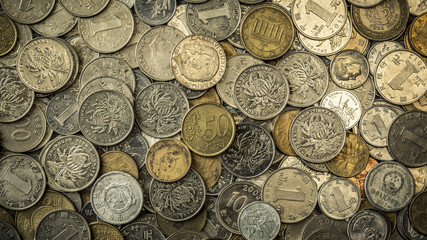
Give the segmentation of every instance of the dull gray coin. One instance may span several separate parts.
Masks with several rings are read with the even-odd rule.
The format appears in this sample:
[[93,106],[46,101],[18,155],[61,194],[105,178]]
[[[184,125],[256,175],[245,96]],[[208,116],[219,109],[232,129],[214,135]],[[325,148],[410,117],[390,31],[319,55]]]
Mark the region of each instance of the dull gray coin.
[[274,239],[279,232],[281,225],[281,219],[279,214],[275,208],[269,204],[260,201],[258,202],[253,202],[247,205],[243,208],[239,214],[238,220],[238,224],[240,232],[243,237],[248,240],[252,240],[263,239],[265,240]]

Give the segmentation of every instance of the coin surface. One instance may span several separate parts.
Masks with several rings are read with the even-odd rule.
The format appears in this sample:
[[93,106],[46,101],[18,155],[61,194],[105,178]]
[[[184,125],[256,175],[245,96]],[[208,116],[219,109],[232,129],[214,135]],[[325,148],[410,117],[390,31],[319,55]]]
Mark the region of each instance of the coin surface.
[[426,12],[415,19],[411,25],[409,35],[410,33],[409,39],[411,44],[415,51],[424,56],[427,56],[427,47],[426,40],[427,42],[427,37],[425,36],[427,32],[426,27],[427,16],[427,12]]
[[193,217],[187,220],[178,222],[174,221],[171,221],[166,219],[160,215],[156,215],[157,223],[159,227],[160,230],[167,236],[171,235],[174,233],[184,230],[196,231],[200,232],[203,228],[205,224],[207,221],[207,211],[203,209]]
[[149,0],[136,0],[134,5],[134,9],[139,18],[145,23],[149,25],[154,26],[161,25],[167,23],[173,16],[176,10],[176,0],[170,0],[166,2],[153,1]]
[[175,139],[162,139],[151,146],[147,153],[146,158],[146,166],[148,171],[152,177],[159,181],[164,182],[173,182],[177,181],[185,176],[188,172],[190,168],[191,164],[191,155],[189,150],[185,144]]
[[217,183],[212,187],[208,189],[207,190],[207,195],[210,196],[217,196],[222,190],[223,189],[231,183],[232,183],[235,178],[233,176],[229,171],[224,168],[221,169],[221,174],[219,178]]
[[341,233],[347,234],[347,230],[348,222],[346,221],[340,221],[332,219],[323,214],[320,215],[316,216],[305,226],[305,227],[303,231],[302,238],[302,240],[306,240],[310,238],[309,237],[317,232],[326,230],[329,231],[333,231]]
[[222,167],[220,158],[219,156],[213,157],[205,157],[198,155],[194,153],[191,153],[191,168],[197,171],[201,176],[204,181],[206,188],[208,189],[214,186],[218,181],[220,177]]
[[232,233],[230,232],[221,225],[216,215],[216,204],[217,198],[209,196],[206,199],[205,204],[205,208],[207,212],[207,220],[202,230],[202,232],[206,234],[210,237],[213,238],[223,239],[227,239],[232,236],[231,235]]
[[355,214],[350,220],[348,226],[347,233],[350,239],[359,240],[366,239],[368,236],[379,240],[383,240],[389,239],[392,231],[390,222],[385,215],[380,212],[373,209],[365,209]]
[[378,147],[387,147],[387,142],[388,130],[393,121],[399,116],[398,112],[391,107],[384,105],[378,105],[370,108],[363,114],[359,123],[359,127],[360,135],[371,145]]
[[16,62],[18,54],[22,47],[33,38],[31,28],[27,25],[16,23],[15,24],[15,25],[17,29],[18,36],[17,37],[17,41],[14,48],[6,55],[0,57],[0,66],[8,67],[12,67],[16,66]]
[[[69,210],[57,210],[48,214],[41,220],[39,224],[35,235],[36,239],[52,239],[56,237],[61,235],[65,236],[64,234],[68,233],[69,238],[67,239],[74,240],[79,240],[77,239],[87,240],[91,239],[90,229],[88,224],[84,217],[77,213],[73,211]],[[53,227],[55,226],[63,226],[61,227]],[[70,232],[73,233],[71,236]]]
[[101,166],[100,170],[99,175],[102,175],[108,172],[115,171],[120,171],[128,173],[136,179],[138,179],[139,173],[138,167],[137,166],[133,158],[127,154],[121,151],[117,151],[112,150],[114,151],[109,151],[101,155],[100,159],[101,161]]
[[396,162],[392,162],[383,162],[373,167],[366,177],[365,182],[365,193],[370,203],[376,208],[382,211],[389,212],[397,211],[409,204],[414,194],[415,186],[414,180],[411,173],[402,165]]
[[118,144],[116,145],[110,146],[106,148],[107,151],[111,151],[115,150],[122,151],[130,155],[136,163],[140,170],[145,163],[145,159],[148,148],[149,148],[146,139],[136,132],[131,132],[127,138]]
[[195,170],[190,169],[186,175],[178,181],[172,182],[161,182],[153,179],[150,186],[150,194],[149,194],[151,202],[156,213],[169,220],[174,221],[185,221],[195,216],[202,209],[206,196],[206,189],[203,180]]
[[193,100],[197,99],[204,95],[207,91],[208,90],[196,90],[190,89],[186,87],[180,83],[176,80],[174,80],[170,82],[176,86],[184,92],[188,100]]
[[123,235],[124,239],[129,240],[137,240],[141,239],[141,237],[154,239],[159,240],[164,240],[165,238],[162,232],[156,227],[152,225],[145,223],[139,222],[135,222],[137,223],[132,223],[127,225],[123,227],[120,231]]
[[189,104],[184,92],[174,85],[169,83],[161,83],[157,82],[148,86],[141,91],[136,98],[135,113],[136,120],[142,131],[153,137],[160,138],[170,137],[175,135],[180,132],[183,119],[189,108]]
[[89,1],[85,4],[82,4],[82,2],[72,1],[62,0],[58,0],[66,10],[75,16],[84,18],[85,17],[90,17],[96,15],[106,8],[110,1],[108,0],[93,0]]
[[[350,50],[355,50],[359,52],[363,55],[366,55],[368,51],[370,46],[370,42],[369,39],[366,38],[359,34],[353,26],[352,28],[351,36],[350,40],[343,49],[343,50],[352,49]],[[327,56],[328,59],[331,60],[335,57],[335,55],[334,55]]]
[[2,37],[0,44],[0,56],[2,56],[8,54],[15,46],[17,42],[18,32],[17,33],[17,28],[14,22],[5,14],[0,14],[0,27],[1,25],[0,33]]
[[427,235],[424,235],[416,230],[413,225],[410,219],[409,212],[409,208],[408,206],[399,211],[397,225],[398,231],[404,239],[425,239]]
[[354,183],[355,183],[359,190],[362,198],[366,197],[365,194],[364,186],[367,173],[376,165],[378,164],[378,160],[377,162],[374,158],[369,157],[369,159],[365,168],[358,174],[352,177],[346,178],[348,179]]
[[423,2],[420,0],[409,0],[407,1],[409,5],[409,10],[410,14],[417,16],[421,15],[422,14],[427,11],[427,5]]
[[260,59],[267,60],[275,59],[286,53],[291,46],[295,35],[295,30],[289,13],[279,5],[275,4],[260,4],[250,9],[248,13],[244,17],[241,24],[240,33],[244,48],[252,55]]
[[[241,21],[240,22],[238,26],[234,32],[226,39],[229,43],[235,47],[240,49],[244,49],[243,43],[242,42],[240,33]],[[240,4],[241,12],[241,18],[243,18],[246,13],[250,10],[251,6],[243,4]],[[265,0],[260,1],[261,2]]]
[[326,162],[337,156],[343,147],[345,142],[345,128],[340,118],[334,111],[320,107],[311,107],[300,112],[294,119],[291,124],[289,135],[292,147],[297,154],[302,158],[310,162],[319,163]]
[[48,125],[56,132],[63,135],[69,135],[74,134],[80,131],[78,123],[78,114],[77,95],[67,92],[61,94],[57,94],[54,98],[52,98],[49,102],[47,106],[46,115]]
[[77,34],[78,35],[73,35],[67,38],[66,40],[77,52],[79,60],[79,72],[80,72],[85,68],[88,63],[95,59],[99,57],[100,54],[98,52],[94,51],[88,47],[81,37],[81,36]]
[[149,173],[147,169],[146,164],[144,164],[141,168],[141,169],[139,173],[138,183],[139,183],[143,191],[144,203],[143,201],[144,208],[150,212],[155,213],[149,197],[150,185],[152,181],[153,178]]
[[132,91],[125,82],[115,78],[111,77],[99,77],[91,80],[81,87],[77,97],[77,102],[78,106],[81,106],[84,100],[93,93],[105,90],[115,91],[116,92],[124,95],[129,102],[134,106],[134,100]]
[[90,223],[89,226],[91,234],[91,239],[94,240],[101,240],[105,239],[118,240],[124,240],[124,238],[120,232],[119,230],[118,230],[113,226],[109,224],[101,222],[97,222],[95,223]]
[[[193,99],[189,99],[189,102],[190,108],[200,104],[203,103],[214,103],[221,104],[222,106],[222,102],[215,89],[213,88],[211,88],[207,90],[202,90],[206,92],[199,97],[200,98]],[[198,91],[200,90],[195,90]]]
[[225,53],[220,44],[210,37],[201,35],[191,35],[180,41],[173,51],[172,55],[171,66],[177,80],[183,85],[188,88],[196,90],[204,90],[213,86],[219,82],[225,72],[226,64],[226,60]]
[[421,233],[425,235],[427,235],[427,222],[423,216],[425,216],[426,211],[427,207],[427,191],[425,191],[415,196],[410,205],[409,212],[410,219],[415,229],[419,231]]
[[[274,207],[269,204],[263,202],[257,201],[259,202],[253,202],[247,205],[243,208],[239,214],[238,220],[238,224],[240,232],[242,236],[249,240],[264,239],[266,240],[275,238],[279,232],[281,224],[281,220],[279,215],[277,211]],[[255,232],[254,229],[258,229]]]
[[394,159],[408,167],[421,167],[427,163],[427,154],[425,141],[423,136],[427,133],[427,124],[425,120],[427,113],[423,112],[406,112],[395,119],[390,127],[387,141],[389,150]]
[[28,1],[3,0],[5,1],[1,1],[1,5],[3,10],[9,17],[18,22],[24,24],[33,24],[38,22],[42,20],[48,16],[54,7],[55,3],[55,0],[43,0],[36,2],[38,3]]
[[335,56],[330,65],[331,78],[338,86],[347,89],[352,89],[356,88],[360,86],[367,80],[369,73],[369,64],[365,57],[362,54],[355,50],[344,50]]
[[427,167],[425,164],[424,166],[416,168],[408,168],[408,169],[411,173],[413,176],[415,183],[415,195],[416,195],[424,191],[427,185]]
[[[168,26],[174,27],[181,31],[186,36],[188,36],[192,34],[189,28],[188,27],[186,15],[187,4],[181,4],[176,7],[176,10],[173,16],[167,23]],[[188,1],[186,1],[190,3],[192,2]]]
[[296,155],[295,151],[292,148],[289,137],[289,133],[291,122],[300,111],[299,109],[290,109],[281,113],[275,118],[272,132],[272,136],[276,145],[278,149],[287,155],[292,155],[292,156]]
[[345,90],[335,90],[325,94],[319,106],[330,109],[338,114],[345,126],[346,130],[350,129],[358,123],[362,113],[361,104],[359,100],[356,95],[349,91]]
[[226,108],[218,104],[212,103],[203,103],[191,108],[182,121],[182,139],[189,149],[202,156],[215,156],[227,150],[231,145],[235,136],[236,129],[232,115]]
[[177,240],[186,239],[199,240],[203,240],[207,238],[208,237],[204,234],[200,232],[198,232],[185,230],[183,231],[177,232],[168,237],[167,240]]
[[0,227],[2,230],[0,233],[0,238],[2,239],[13,240],[17,240],[21,239],[21,238],[18,232],[15,227],[11,224],[7,222],[0,220]]
[[371,74],[374,75],[375,73],[376,68],[383,57],[393,50],[402,49],[404,48],[401,44],[395,41],[387,41],[383,42],[379,42],[373,45],[370,49],[367,55],[367,59],[369,63],[369,69]]

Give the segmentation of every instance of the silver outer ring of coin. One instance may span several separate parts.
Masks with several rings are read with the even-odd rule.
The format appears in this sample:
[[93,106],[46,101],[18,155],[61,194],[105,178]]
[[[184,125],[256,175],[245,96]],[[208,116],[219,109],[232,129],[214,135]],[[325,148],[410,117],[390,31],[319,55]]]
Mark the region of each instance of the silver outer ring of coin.
[[376,7],[374,6],[378,5],[384,1],[385,0],[381,0],[374,2],[376,1],[367,0],[367,1],[365,0],[365,2],[369,2],[366,4],[362,4],[354,3],[357,1],[352,0],[348,0],[348,2],[355,6],[363,8],[367,8]]

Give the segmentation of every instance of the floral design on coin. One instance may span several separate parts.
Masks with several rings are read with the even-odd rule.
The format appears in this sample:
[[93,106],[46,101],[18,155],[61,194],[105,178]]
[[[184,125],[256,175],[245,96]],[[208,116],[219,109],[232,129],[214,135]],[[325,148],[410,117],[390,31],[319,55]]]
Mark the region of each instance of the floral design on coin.
[[176,0],[139,0],[135,2],[134,7],[136,13],[141,20],[145,23],[152,26],[161,25],[167,23],[173,16],[176,10]]
[[252,240],[263,239],[265,240],[274,239],[280,230],[281,222],[280,216],[275,208],[269,204],[262,202],[254,202],[245,206],[239,214],[238,223],[241,234],[245,239]]
[[337,90],[329,92],[325,95],[320,103],[320,106],[330,109],[337,113],[341,119],[344,124],[346,129],[349,129],[353,127],[358,123],[362,113],[361,104],[359,100],[356,95],[349,91],[343,90]]

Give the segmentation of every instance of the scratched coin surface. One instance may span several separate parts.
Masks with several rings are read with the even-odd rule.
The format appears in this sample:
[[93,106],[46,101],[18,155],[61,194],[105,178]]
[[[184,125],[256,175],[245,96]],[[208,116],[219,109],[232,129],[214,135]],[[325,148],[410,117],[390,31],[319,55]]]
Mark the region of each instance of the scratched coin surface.
[[107,6],[101,13],[89,18],[80,18],[78,24],[79,31],[80,35],[86,44],[92,49],[101,53],[111,53],[119,50],[126,46],[126,45],[130,40],[132,36],[134,28],[134,22],[132,13],[126,5],[120,1],[115,0],[111,0]]
[[175,139],[162,139],[151,146],[147,153],[146,158],[146,166],[148,171],[152,177],[159,181],[164,182],[174,182],[179,180],[183,178],[187,174],[190,169],[191,163],[191,155],[189,150],[185,144]]
[[176,0],[161,1],[141,0],[136,0],[134,5],[134,9],[139,18],[145,23],[149,25],[154,26],[161,25],[167,23],[173,16],[176,10]]
[[0,42],[0,56],[2,56],[8,54],[15,46],[17,42],[18,35],[17,28],[15,24],[8,16],[4,14],[0,14],[0,27],[1,25],[0,33],[2,36],[2,38]]
[[257,202],[253,202],[247,205],[243,208],[239,214],[238,220],[238,224],[240,232],[243,237],[248,240],[256,240],[261,239],[268,240],[273,239],[276,237],[280,230],[281,225],[280,216],[277,211],[272,205],[259,201]]
[[262,198],[264,202],[269,203],[275,207],[279,213],[283,223],[295,223],[301,221],[309,216],[313,211],[317,202],[317,185],[310,174],[300,169],[292,167],[286,167],[274,171],[267,180],[262,191]]
[[80,131],[78,123],[78,114],[77,95],[70,92],[65,92],[58,94],[48,102],[46,116],[48,125],[56,132],[62,135],[71,135],[76,133]]
[[369,69],[371,74],[374,75],[375,73],[376,68],[378,65],[381,59],[390,52],[399,49],[403,49],[404,47],[399,43],[395,41],[385,41],[383,42],[379,42],[373,45],[370,49],[367,55],[367,59],[369,63]]
[[347,89],[352,89],[356,88],[360,86],[367,80],[369,73],[369,64],[365,57],[359,52],[355,50],[344,50],[337,54],[330,64],[330,68],[331,76],[332,80],[340,87]]
[[127,225],[120,229],[121,234],[122,234],[124,239],[129,240],[138,240],[142,238],[147,239],[164,240],[165,238],[163,233],[156,227],[152,225],[145,223],[139,222],[135,222],[137,223],[132,223]]
[[96,15],[106,8],[110,1],[108,0],[92,0],[85,2],[78,1],[58,0],[66,10],[75,16],[84,18],[86,17],[90,17]]
[[41,0],[36,2],[28,1],[4,0],[0,2],[3,10],[9,17],[18,22],[24,24],[33,24],[39,22],[48,16],[53,9],[55,4],[55,0]]
[[92,94],[104,90],[110,90],[124,95],[129,102],[134,106],[134,99],[132,91],[125,82],[115,78],[111,77],[99,77],[93,79],[89,81],[84,85],[80,86],[80,90],[77,96],[77,103],[79,107],[82,104],[84,100]]
[[378,147],[387,147],[387,142],[388,130],[394,120],[398,117],[399,113],[393,108],[389,106],[385,105],[376,105],[368,109],[363,115],[359,123],[359,128],[360,134],[370,145]]

